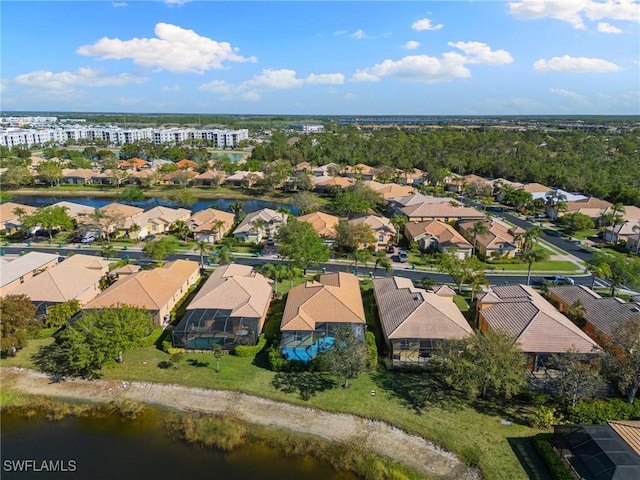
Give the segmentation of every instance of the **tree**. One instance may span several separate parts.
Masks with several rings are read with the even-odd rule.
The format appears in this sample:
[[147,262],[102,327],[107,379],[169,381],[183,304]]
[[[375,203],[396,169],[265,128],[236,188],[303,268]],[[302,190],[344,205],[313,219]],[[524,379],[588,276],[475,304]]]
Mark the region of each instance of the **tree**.
[[238,200],[235,201],[235,202],[229,205],[229,211],[233,213],[234,215],[234,222],[239,222],[240,218],[241,217],[244,210],[244,206],[243,203]]
[[591,289],[595,289],[595,283],[597,278],[605,279],[611,277],[611,269],[608,263],[604,262],[602,257],[599,255],[594,256],[596,257],[592,256],[586,263],[586,268],[585,272],[589,272],[592,274],[592,278]]
[[288,279],[290,282],[290,289],[293,288],[293,283],[295,279],[303,275],[303,270],[298,267],[294,266],[296,265],[289,264],[287,267],[286,272],[284,278]]
[[522,261],[526,263],[528,267],[527,272],[527,285],[530,285],[530,280],[532,267],[534,263],[548,260],[549,254],[546,250],[540,247],[535,247],[531,249],[522,252],[520,256]]
[[608,254],[604,252],[595,252],[587,262],[588,268],[592,271],[596,270],[601,274],[605,275],[604,278],[609,282],[611,289],[610,293],[613,297],[617,288],[624,284],[635,285],[640,284],[640,260],[634,258]]
[[115,210],[110,211],[96,208],[89,216],[89,223],[99,229],[106,237],[108,244],[110,241],[111,233],[125,224],[125,218],[123,214]]
[[308,267],[321,264],[329,260],[330,250],[310,224],[298,221],[293,218],[284,225],[278,230],[279,254],[283,257],[288,259],[297,267],[303,269],[305,275]]
[[551,219],[556,220],[558,217],[560,211],[566,211],[567,207],[567,200],[565,195],[556,190],[554,190],[546,195],[545,208],[549,211]]
[[579,212],[574,212],[566,214],[561,218],[561,222],[564,226],[568,234],[572,235],[576,233],[577,231],[590,229],[595,227],[595,223],[589,216]]
[[40,178],[44,181],[48,183],[52,188],[62,177],[62,169],[56,162],[52,161],[47,161],[43,162],[40,162],[37,167],[36,170]]
[[498,331],[489,331],[484,334],[477,333],[464,339],[444,342],[438,345],[431,358],[434,366],[452,387],[463,392],[471,398],[479,396],[486,399],[489,395],[508,399],[520,392],[526,385],[527,381],[525,371],[526,357],[518,348],[513,337]]
[[474,222],[471,232],[473,236],[473,254],[476,254],[477,237],[480,235],[484,235],[490,231],[486,222],[481,220],[477,220],[479,221]]
[[618,387],[621,392],[627,396],[628,403],[633,404],[640,385],[640,321],[634,319],[630,319],[616,326],[608,340],[600,342],[606,352],[606,361],[613,376],[617,382]]
[[336,225],[336,235],[335,248],[340,251],[347,253],[351,253],[364,244],[374,244],[376,240],[375,236],[370,226],[364,223],[355,224],[341,218]]
[[73,228],[73,221],[67,212],[67,207],[57,206],[48,206],[39,209],[34,213],[23,218],[23,227],[27,228],[31,228],[39,226],[47,230],[49,234],[50,243],[53,239],[53,230],[57,228],[64,230],[69,230]]
[[140,346],[142,339],[150,335],[154,327],[150,311],[141,308],[126,306],[120,306],[94,310],[85,311],[79,319],[68,325],[58,336],[54,344],[41,349],[35,357],[35,364],[48,373],[93,378],[97,377],[101,368],[115,364],[121,352]]
[[484,264],[476,257],[471,256],[464,259],[459,258],[453,253],[447,252],[440,255],[437,267],[441,271],[447,273],[453,277],[456,283],[459,294],[462,293],[462,285],[471,280],[476,276],[484,274]]
[[192,191],[185,188],[186,189],[180,189],[172,190],[166,193],[164,197],[167,201],[178,206],[183,207],[188,207],[196,203],[197,199]]
[[134,186],[125,187],[117,196],[117,199],[121,202],[126,203],[130,203],[142,201],[145,199],[143,191],[139,188]]
[[75,315],[81,310],[79,301],[76,299],[72,299],[52,306],[47,309],[47,314],[46,323],[48,327],[56,327],[58,328],[64,325]]
[[160,263],[170,254],[176,253],[179,245],[177,239],[170,237],[166,237],[159,240],[147,242],[143,248],[143,253],[148,257]]
[[274,293],[277,293],[278,281],[286,277],[287,273],[287,266],[283,264],[278,264],[266,263],[260,268],[260,272],[265,276],[270,279],[274,281],[273,285],[273,289]]
[[170,225],[169,229],[169,233],[182,240],[186,242],[188,238],[191,234],[191,230],[189,226],[184,220],[178,220]]
[[216,363],[216,373],[220,373],[220,360],[223,356],[224,355],[224,351],[221,345],[217,343],[213,346],[212,350],[212,354],[215,359]]
[[320,203],[317,196],[313,193],[308,191],[301,191],[291,196],[291,204],[299,210],[300,215],[304,215],[318,211],[320,208]]
[[555,370],[556,374],[551,379],[550,386],[562,400],[573,407],[581,400],[593,398],[600,393],[606,390],[606,384],[600,373],[600,357],[596,355],[588,355],[570,351],[565,353],[552,355],[549,363],[549,367]]
[[526,229],[523,237],[522,250],[524,252],[532,250],[537,241],[543,234],[543,230],[538,226],[533,226]]
[[206,241],[198,241],[195,246],[195,250],[199,253],[200,257],[200,266],[202,270],[204,267],[204,257],[213,251],[213,245]]
[[0,344],[0,352],[4,355],[13,355],[26,344],[27,335],[30,330],[37,329],[38,324],[35,321],[36,308],[32,303],[29,297],[25,295],[9,295],[0,299],[0,331],[1,335]]
[[335,196],[335,197],[332,201],[333,210],[339,215],[347,216],[348,217],[357,214],[361,214],[365,213],[374,206],[374,203],[361,192],[353,190],[343,190]]
[[332,346],[326,351],[319,354],[321,364],[332,374],[340,378],[344,379],[343,387],[349,388],[349,380],[355,378],[367,369],[368,353],[364,341],[357,337],[356,333],[350,325],[342,325],[334,330],[333,335],[334,340]]
[[388,275],[393,272],[393,267],[391,262],[384,251],[377,251],[375,257],[374,271],[373,275],[375,276],[378,267],[383,267]]
[[217,262],[222,265],[225,264],[229,264],[233,261],[233,257],[232,252],[230,247],[226,245],[222,245],[215,250],[214,254],[217,258]]
[[475,296],[483,291],[484,287],[489,287],[489,282],[483,272],[474,275],[470,278],[471,298],[471,302],[475,301]]
[[358,264],[364,264],[366,268],[366,264],[372,257],[372,253],[369,249],[365,248],[366,249],[357,249],[353,252],[354,266],[354,270],[356,275],[358,275]]
[[115,253],[115,248],[112,244],[107,244],[102,246],[100,250],[100,254],[106,259],[111,258]]
[[29,169],[25,166],[10,166],[0,177],[3,188],[17,188],[23,186],[31,185],[34,180],[33,176]]

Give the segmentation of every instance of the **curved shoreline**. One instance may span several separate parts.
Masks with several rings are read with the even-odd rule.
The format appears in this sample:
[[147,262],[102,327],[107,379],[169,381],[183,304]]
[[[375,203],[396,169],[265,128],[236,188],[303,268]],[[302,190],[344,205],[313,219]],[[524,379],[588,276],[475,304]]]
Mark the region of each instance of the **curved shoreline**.
[[89,381],[76,379],[52,384],[48,376],[28,369],[12,368],[0,368],[0,379],[5,387],[13,388],[21,393],[95,402],[105,402],[131,400],[174,408],[178,410],[230,415],[244,422],[318,436],[330,441],[360,443],[363,448],[403,464],[421,474],[433,477],[461,480],[478,480],[481,476],[476,469],[466,466],[453,454],[443,450],[422,438],[405,432],[380,421],[274,401],[237,392],[186,387],[174,385],[139,382],[123,382],[100,380]]

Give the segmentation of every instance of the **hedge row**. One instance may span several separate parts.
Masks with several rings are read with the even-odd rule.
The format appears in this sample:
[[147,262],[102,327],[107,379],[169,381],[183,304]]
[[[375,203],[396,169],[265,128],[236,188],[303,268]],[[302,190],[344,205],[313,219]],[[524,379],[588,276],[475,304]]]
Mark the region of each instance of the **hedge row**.
[[560,458],[556,453],[550,442],[553,435],[546,433],[536,435],[533,439],[534,448],[543,460],[552,476],[556,480],[575,480],[568,467]]
[[160,326],[156,326],[148,336],[139,339],[138,344],[141,347],[147,347],[155,345],[158,340],[163,333],[164,332],[164,328]]
[[574,407],[569,407],[565,414],[566,419],[569,423],[582,424],[604,424],[611,420],[640,420],[640,402],[634,402],[632,405],[619,398],[603,400],[601,399],[590,401],[581,401]]
[[234,348],[234,354],[239,357],[252,357],[256,355],[266,347],[267,340],[264,334],[261,334],[258,338],[257,344],[254,346],[248,346],[240,345]]

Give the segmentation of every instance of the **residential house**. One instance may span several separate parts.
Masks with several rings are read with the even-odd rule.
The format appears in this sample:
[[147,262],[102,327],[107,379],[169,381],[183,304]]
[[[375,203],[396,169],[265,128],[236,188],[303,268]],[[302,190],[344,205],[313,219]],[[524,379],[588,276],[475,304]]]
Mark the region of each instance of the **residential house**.
[[554,190],[554,189],[545,185],[537,183],[527,183],[522,186],[522,189],[526,192],[532,195],[533,200],[540,199],[546,200],[546,198],[550,192]]
[[352,186],[355,184],[355,180],[350,178],[342,177],[333,177],[323,176],[321,177],[313,177],[312,182],[314,183],[316,191],[321,192],[328,192],[334,189],[344,189]]
[[433,249],[439,252],[443,252],[453,253],[457,258],[464,259],[472,255],[473,247],[454,227],[447,223],[436,220],[430,220],[422,222],[410,222],[406,223],[404,233],[405,237],[409,243],[416,242],[421,250],[427,250]]
[[312,167],[310,163],[306,161],[304,161],[295,165],[294,170],[296,175],[300,175],[304,173],[308,173],[311,174],[312,172]]
[[331,242],[336,238],[336,229],[339,219],[337,216],[332,215],[321,212],[314,212],[297,218],[298,221],[309,223],[324,241]]
[[[130,217],[125,221],[122,227],[126,231],[129,238],[139,239],[150,235],[154,235],[166,233],[172,224],[178,221],[188,221],[191,215],[191,211],[187,209],[181,208],[176,209],[162,206],[157,206],[145,211],[141,212]],[[137,227],[132,230],[133,225]]]
[[465,220],[481,220],[486,218],[486,214],[472,207],[459,206],[459,202],[451,202],[447,200],[436,203],[424,203],[407,206],[400,210],[401,214],[407,217],[408,221],[413,222],[417,222],[429,220],[439,220],[445,222],[455,222]]
[[[104,221],[97,226],[102,230],[101,233],[110,235],[115,233],[122,234],[126,233],[125,224],[130,226],[132,217],[144,212],[143,208],[118,203],[114,202],[97,209],[100,214],[104,217]],[[95,221],[88,217],[77,217],[80,224],[89,225]]]
[[462,175],[454,173],[450,173],[448,177],[445,180],[445,190],[449,192],[460,193],[462,192],[466,181]]
[[406,196],[415,193],[415,189],[411,186],[405,185],[399,185],[395,183],[383,184],[378,182],[372,181],[363,181],[364,185],[368,187],[380,195],[384,200],[388,200],[392,198]]
[[570,351],[585,354],[598,353],[599,347],[593,340],[530,286],[519,285],[493,287],[478,298],[478,323],[481,331],[496,330],[514,337],[519,348],[527,354],[528,368],[534,370],[543,365],[552,354],[562,354]]
[[335,163],[327,163],[329,164],[317,166],[312,168],[311,172],[312,176],[318,177],[321,176],[334,176],[343,170],[343,167]]
[[188,219],[187,223],[194,235],[195,240],[199,242],[204,241],[214,243],[222,239],[230,230],[233,226],[234,222],[234,214],[212,208],[208,208],[197,212]]
[[93,176],[91,177],[91,181],[93,184],[104,185],[119,185],[120,179],[118,175],[111,170],[104,170],[103,172],[97,173],[94,172]]
[[464,192],[469,190],[482,191],[484,192],[486,190],[491,196],[493,193],[493,181],[477,175],[473,174],[467,174],[462,177],[462,191]]
[[[487,230],[485,233],[478,234],[476,238],[476,251],[482,256],[487,258],[494,257],[503,257],[512,258],[519,252],[526,232],[523,228],[509,225],[499,220],[491,218],[482,220]],[[473,230],[477,221],[463,221],[458,224],[458,228],[468,241],[474,243],[474,235]]]
[[258,243],[267,238],[276,236],[280,227],[287,223],[288,215],[268,208],[264,208],[255,212],[249,213],[236,228],[232,235],[241,242],[251,242]]
[[185,315],[173,331],[173,346],[181,348],[200,350],[210,350],[217,344],[226,349],[230,349],[237,345],[255,345],[262,330],[272,297],[272,289],[270,281],[249,266],[234,264],[217,267],[187,307]]
[[197,175],[197,173],[191,170],[177,170],[167,174],[162,177],[162,184],[184,185],[188,185]]
[[94,181],[94,176],[100,175],[100,172],[96,170],[83,168],[77,169],[62,169],[62,176],[59,183],[72,184],[92,184]]
[[151,312],[155,325],[160,326],[168,326],[172,310],[198,281],[200,277],[200,267],[198,262],[183,260],[176,260],[168,263],[161,267],[150,270],[144,270],[123,276],[89,303],[83,306],[84,310],[107,308],[119,305],[127,305],[146,309]]
[[220,185],[225,182],[226,173],[218,170],[207,170],[193,178],[192,182],[194,186],[211,186],[216,187]]
[[593,197],[590,197],[575,201],[566,201],[566,210],[558,212],[558,217],[568,214],[579,213],[586,215],[596,221],[603,215],[609,212],[613,204],[607,201]]
[[[0,230],[4,230],[8,233],[13,233],[22,227],[22,224],[20,220],[20,216],[34,214],[38,209],[35,207],[11,202],[8,202],[0,204]],[[20,215],[15,213],[17,211],[21,211],[24,212]]]
[[395,364],[423,364],[440,343],[464,338],[473,334],[473,330],[451,297],[443,297],[434,292],[414,287],[412,281],[407,278],[394,276],[374,279],[373,284],[374,293],[384,337],[389,350],[390,357]]
[[[359,224],[365,224],[370,227],[377,242],[372,246],[375,250],[384,249],[388,244],[393,244],[397,237],[397,232],[389,218],[375,215],[367,215],[349,220],[349,223],[356,225]],[[371,245],[363,244],[358,247],[361,248],[366,248]]]
[[133,171],[140,170],[146,167],[146,169],[151,168],[150,162],[144,160],[139,158],[134,158],[130,159],[121,161],[119,165],[122,170],[135,170]]
[[3,257],[4,261],[0,270],[0,296],[4,296],[11,293],[13,289],[24,283],[36,275],[54,266],[58,263],[59,257],[57,254],[53,254],[31,251],[24,255],[13,259]]
[[415,168],[408,171],[404,171],[400,170],[398,173],[398,177],[397,182],[401,185],[406,185],[414,187],[418,186],[426,182],[427,176],[425,172],[419,169]]
[[189,170],[197,168],[197,163],[193,161],[187,159],[183,159],[175,163],[179,170]]
[[612,334],[619,325],[629,321],[640,322],[640,304],[635,302],[627,302],[617,297],[602,297],[597,293],[586,286],[578,285],[569,285],[565,286],[552,286],[548,288],[549,298],[561,312],[569,314],[577,303],[584,308],[584,331],[597,343],[610,341]]
[[318,281],[308,281],[291,289],[288,294],[280,329],[282,334],[280,350],[286,359],[307,362],[333,345],[335,330],[341,326],[350,326],[360,340],[364,341],[366,321],[358,278],[351,274],[341,272],[321,275]]
[[74,220],[80,223],[89,215],[94,214],[95,209],[91,207],[67,201],[61,201],[55,203],[50,206],[53,207],[61,207],[65,208],[68,215]]
[[226,177],[225,182],[227,184],[237,187],[243,186],[247,187],[251,187],[256,184],[259,180],[263,179],[265,175],[263,172],[241,171],[237,171],[234,173]]
[[82,305],[88,303],[100,293],[99,284],[100,280],[109,270],[109,265],[107,261],[97,256],[76,254],[55,265],[12,289],[10,293],[18,295],[22,294],[27,295],[36,306],[38,314],[45,314],[50,306],[75,299]]
[[413,194],[389,198],[387,202],[387,210],[390,216],[403,215],[402,208],[423,204],[437,204],[446,202],[452,204],[452,205],[463,206],[462,203],[454,199],[450,199],[421,194],[422,193],[415,193]]
[[[629,205],[624,205],[624,212],[616,213],[616,217],[619,217],[619,222],[612,226],[606,227],[603,234],[603,239],[608,242],[612,242],[616,243],[623,241],[627,243],[627,248],[635,252],[635,245],[634,238],[637,238],[640,231],[640,207]],[[609,209],[606,213],[613,213],[613,209]]]
[[363,180],[373,180],[375,175],[375,168],[362,163],[352,166],[346,166],[344,169],[344,175],[348,178],[358,179]]

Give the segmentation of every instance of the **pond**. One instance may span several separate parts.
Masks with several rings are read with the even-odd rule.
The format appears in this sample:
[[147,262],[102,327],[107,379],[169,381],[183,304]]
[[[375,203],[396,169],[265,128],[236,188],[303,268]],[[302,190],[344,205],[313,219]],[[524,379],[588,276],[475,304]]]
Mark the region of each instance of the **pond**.
[[[37,417],[27,418],[5,413],[1,415],[2,480],[37,478],[75,480],[98,479],[138,480],[143,479],[214,479],[237,480],[255,479],[264,480],[358,480],[354,474],[337,471],[332,467],[308,456],[284,456],[274,449],[260,444],[246,444],[230,452],[196,447],[172,438],[163,425],[159,411],[145,415],[133,421],[118,416],[81,418],[69,417],[53,422]],[[32,459],[32,465],[23,461]]]
[[[11,201],[16,203],[39,207],[47,206],[60,201],[66,201],[88,206],[94,208],[99,208],[113,202],[118,201],[114,198],[109,198],[85,196],[73,197],[60,197],[52,195],[44,196],[20,195],[14,195]],[[240,200],[244,207],[244,213],[250,213],[265,208],[275,209],[279,207],[287,208],[294,215],[299,214],[299,209],[289,204],[264,201],[260,200]],[[199,200],[193,205],[190,208],[193,213],[210,207],[225,211],[229,211],[229,206],[237,200],[220,198],[216,199]],[[158,205],[176,207],[161,197],[152,197],[138,202],[127,202],[127,204],[138,206],[147,210]]]
[[233,162],[237,162],[241,160],[246,157],[250,156],[250,152],[234,152],[219,151],[215,152],[212,152],[210,155],[213,160],[217,160],[222,158],[226,156]]

